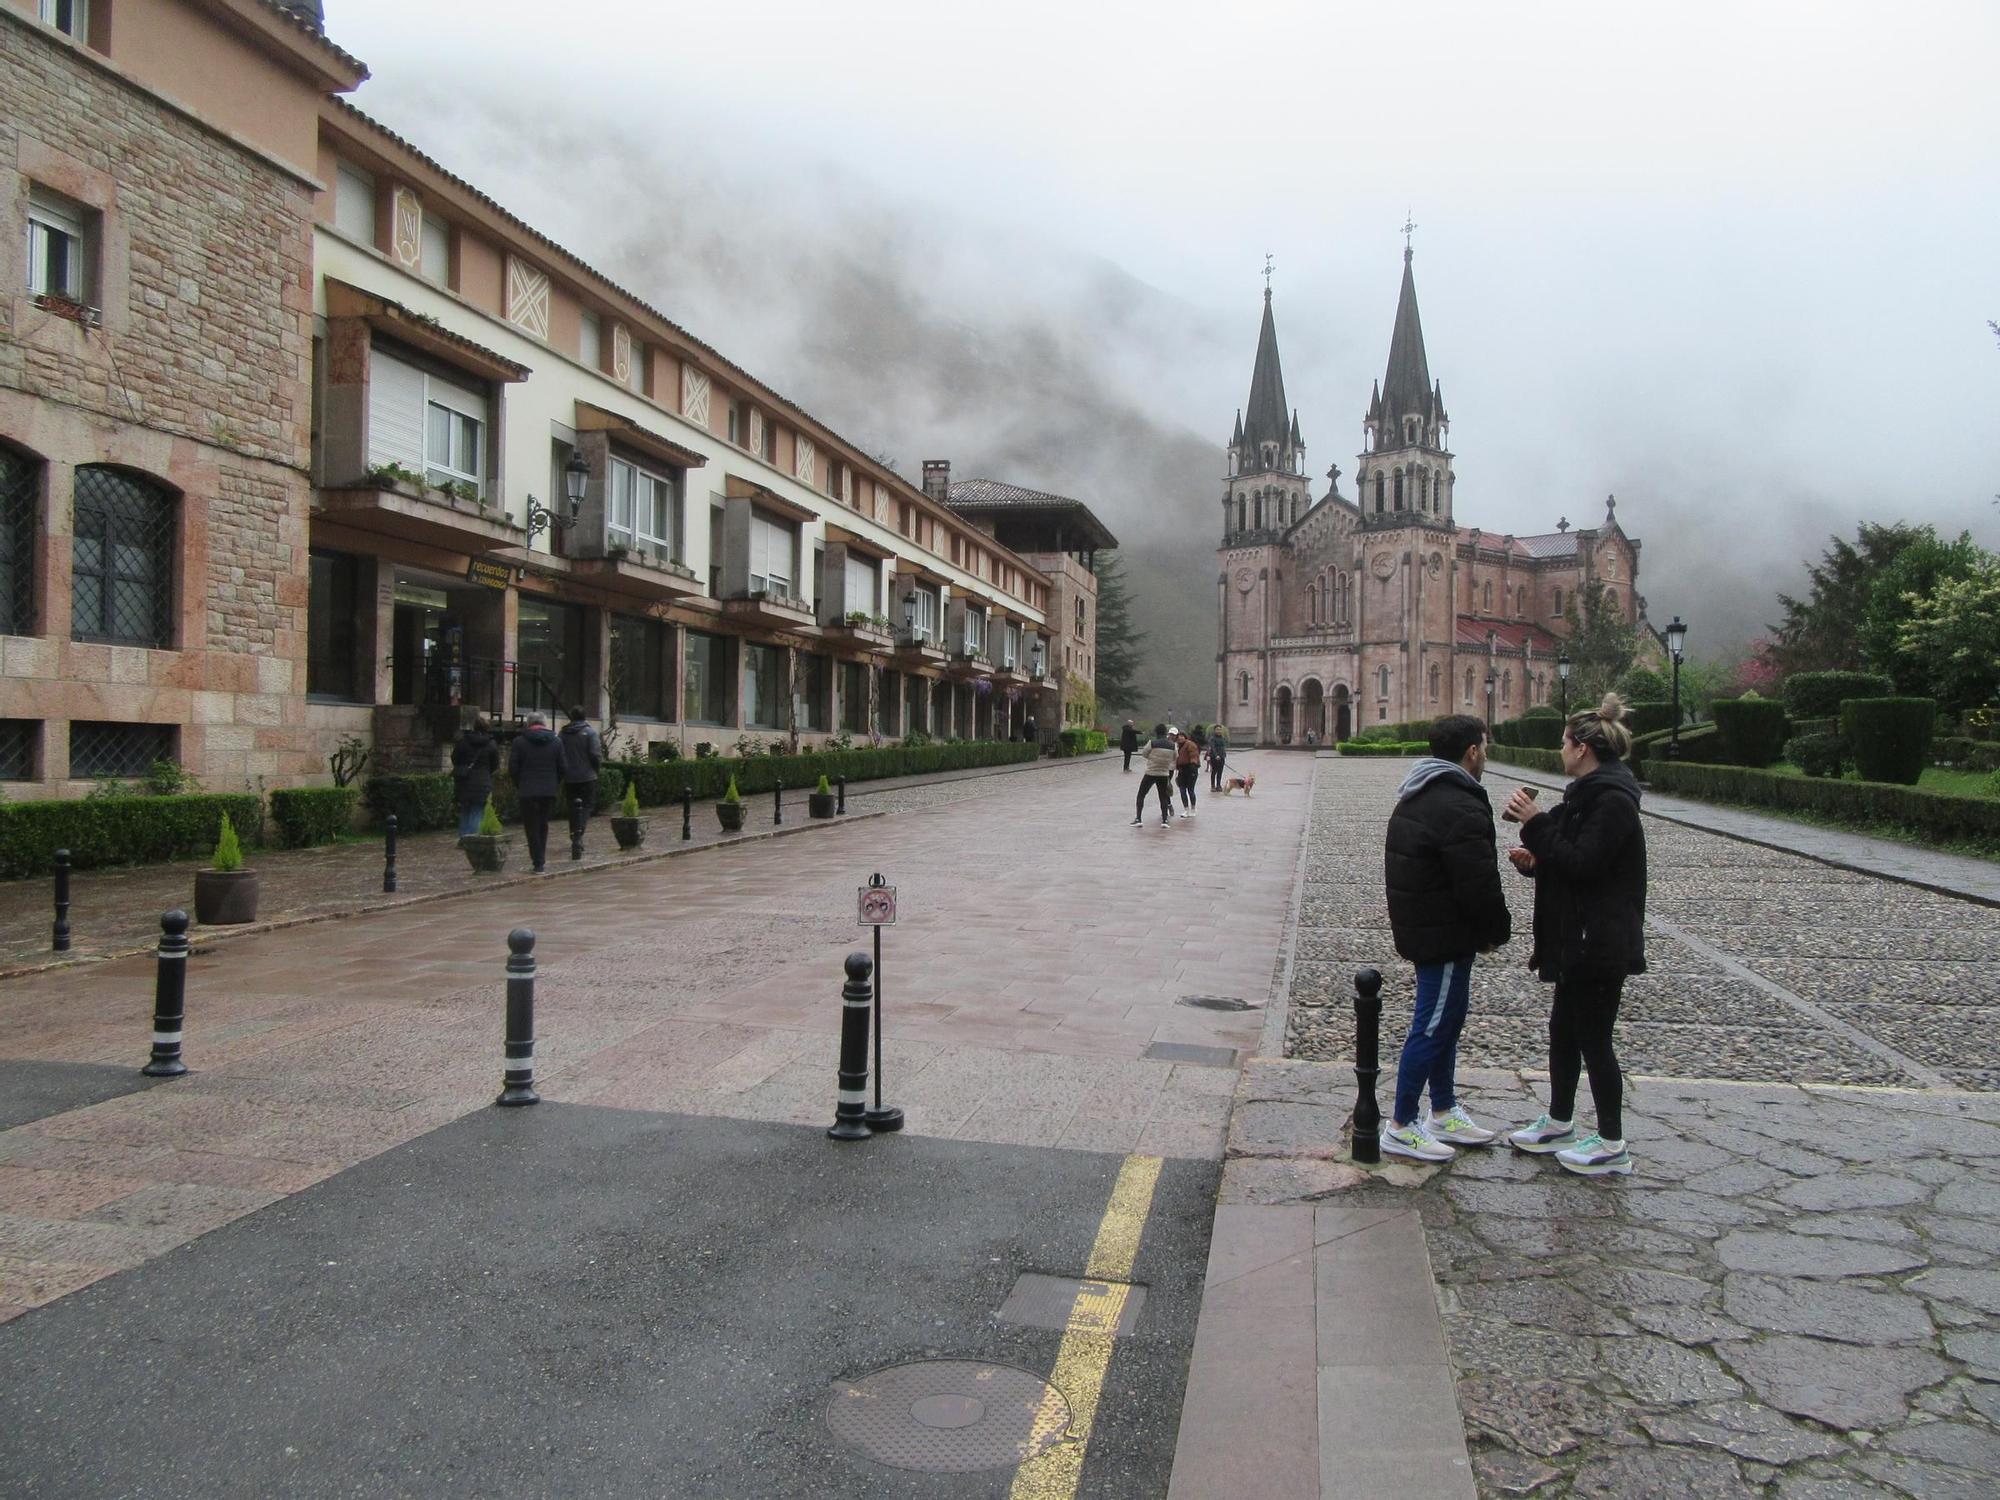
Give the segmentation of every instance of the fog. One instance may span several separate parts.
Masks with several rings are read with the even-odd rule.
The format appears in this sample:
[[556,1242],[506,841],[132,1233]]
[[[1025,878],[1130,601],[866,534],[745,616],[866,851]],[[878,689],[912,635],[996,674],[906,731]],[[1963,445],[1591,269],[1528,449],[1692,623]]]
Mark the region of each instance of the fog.
[[1803,585],[1803,562],[1862,519],[1928,522],[2000,546],[2000,349],[1986,319],[2000,317],[2000,110],[1987,77],[2000,35],[1995,7],[1931,5],[1909,17],[1861,4],[1689,6],[1643,21],[1594,7],[1403,5],[1363,17],[1308,7],[785,5],[576,4],[559,31],[541,4],[327,0],[329,34],[375,71],[354,102],[910,478],[925,459],[1087,500],[1124,543],[1150,648],[1146,707],[1204,707],[1212,692],[1214,558],[1225,439],[1247,391],[1268,250],[1285,372],[1315,473],[1353,470],[1370,384],[1383,373],[1408,213],[1428,351],[1451,413],[1460,524],[1523,533],[1598,521],[1608,493],[1642,549],[1640,586],[1654,618],[1692,621],[1691,646],[1727,655],[1777,615],[1775,593]]

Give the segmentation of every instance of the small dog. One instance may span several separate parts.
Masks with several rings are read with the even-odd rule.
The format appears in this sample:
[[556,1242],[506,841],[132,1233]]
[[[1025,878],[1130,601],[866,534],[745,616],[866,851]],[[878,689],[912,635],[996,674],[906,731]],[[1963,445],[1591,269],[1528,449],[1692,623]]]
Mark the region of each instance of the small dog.
[[1253,790],[1256,778],[1254,774],[1242,775],[1231,774],[1225,777],[1222,788],[1223,796],[1241,790],[1247,798]]

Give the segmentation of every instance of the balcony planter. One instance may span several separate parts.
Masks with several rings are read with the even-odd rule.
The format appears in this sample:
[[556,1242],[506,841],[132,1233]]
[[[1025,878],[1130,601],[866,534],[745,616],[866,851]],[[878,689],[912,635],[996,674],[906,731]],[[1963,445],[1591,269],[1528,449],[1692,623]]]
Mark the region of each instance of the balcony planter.
[[644,843],[647,831],[647,820],[634,816],[613,816],[610,821],[619,849],[628,852],[640,848]]
[[195,921],[201,925],[230,925],[254,922],[257,918],[259,881],[256,871],[243,869],[240,842],[228,814],[223,813],[212,868],[198,871],[195,880]]
[[465,854],[474,873],[499,873],[503,871],[508,857],[510,837],[504,834],[486,834],[482,833],[461,837],[460,847]]

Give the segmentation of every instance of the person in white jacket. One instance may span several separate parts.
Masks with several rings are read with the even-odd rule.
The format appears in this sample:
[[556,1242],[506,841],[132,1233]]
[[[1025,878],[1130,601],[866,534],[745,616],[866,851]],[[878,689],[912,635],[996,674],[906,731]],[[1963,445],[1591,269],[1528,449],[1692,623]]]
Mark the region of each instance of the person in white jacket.
[[1152,738],[1143,749],[1145,771],[1137,793],[1133,826],[1143,824],[1145,803],[1149,790],[1157,793],[1161,817],[1161,828],[1167,827],[1172,817],[1172,788],[1175,770],[1176,744],[1173,732],[1163,723],[1156,723]]

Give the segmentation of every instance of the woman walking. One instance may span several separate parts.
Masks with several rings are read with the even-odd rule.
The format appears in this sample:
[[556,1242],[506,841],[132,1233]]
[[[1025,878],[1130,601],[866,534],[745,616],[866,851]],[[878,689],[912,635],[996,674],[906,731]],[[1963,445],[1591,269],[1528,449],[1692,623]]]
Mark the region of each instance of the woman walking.
[[450,753],[460,838],[477,833],[499,764],[499,754],[487,714],[479,712],[470,726],[463,730]]
[[[1622,1076],[1611,1040],[1626,976],[1646,970],[1643,940],[1647,872],[1638,783],[1625,761],[1632,744],[1621,699],[1609,694],[1597,710],[1575,714],[1566,721],[1560,752],[1564,770],[1572,779],[1559,805],[1546,811],[1537,806],[1533,789],[1516,789],[1502,815],[1522,825],[1522,846],[1508,851],[1512,864],[1535,881],[1534,945],[1528,966],[1555,989],[1550,1020],[1550,1096],[1548,1109],[1534,1123],[1509,1135],[1512,1145],[1527,1152],[1554,1153],[1562,1167],[1583,1175],[1629,1174],[1634,1167],[1622,1133]],[[1587,1070],[1595,1110],[1597,1130],[1578,1138],[1574,1106],[1580,1072]]]
[[1176,742],[1175,775],[1184,816],[1194,816],[1196,811],[1196,787],[1202,755],[1201,750],[1191,735],[1181,735]]

